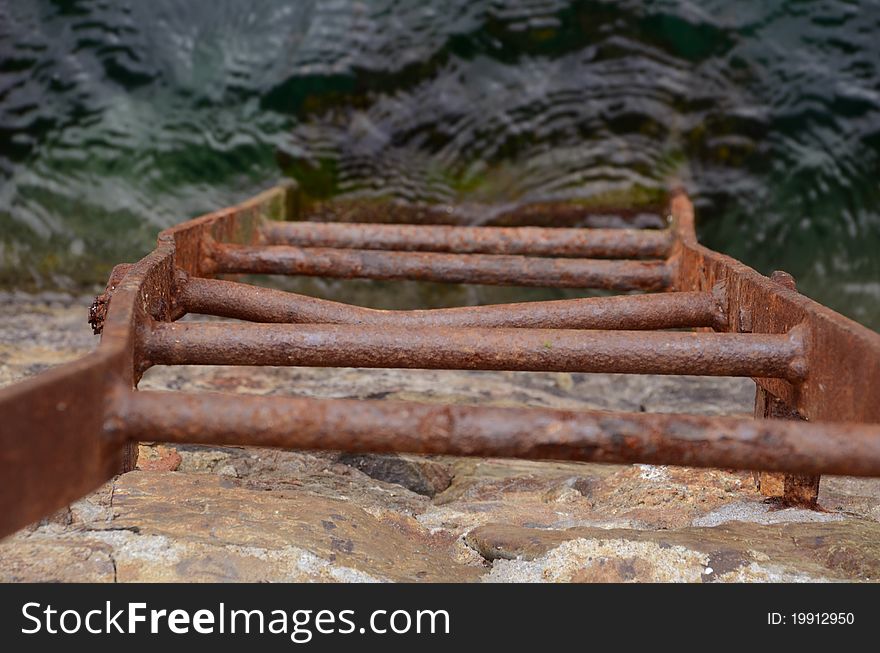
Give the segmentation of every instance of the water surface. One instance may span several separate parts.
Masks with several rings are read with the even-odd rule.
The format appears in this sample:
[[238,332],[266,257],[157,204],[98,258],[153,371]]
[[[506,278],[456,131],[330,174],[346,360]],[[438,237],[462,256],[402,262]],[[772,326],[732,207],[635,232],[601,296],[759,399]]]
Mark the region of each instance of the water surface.
[[697,202],[700,240],[767,272],[782,268],[795,275],[803,292],[875,328],[880,328],[880,7],[877,1],[655,1],[454,0],[192,1],[0,0],[0,282],[7,286],[74,289],[103,280],[113,262],[137,259],[152,247],[157,230],[201,212],[237,201],[287,175],[295,175],[313,196],[396,197],[412,201],[602,199],[638,203],[657,197],[671,182],[684,184]]

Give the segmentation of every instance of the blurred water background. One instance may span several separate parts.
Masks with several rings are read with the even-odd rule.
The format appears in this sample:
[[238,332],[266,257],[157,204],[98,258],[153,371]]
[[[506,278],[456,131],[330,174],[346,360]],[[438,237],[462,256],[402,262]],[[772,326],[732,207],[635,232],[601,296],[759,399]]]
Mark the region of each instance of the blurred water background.
[[659,196],[670,183],[683,183],[696,200],[700,240],[767,273],[778,268],[792,272],[803,292],[876,329],[880,327],[880,1],[670,0],[632,1],[493,0],[0,0],[0,287],[79,290],[104,281],[112,263],[136,260],[153,246],[158,229],[244,198],[288,175],[296,176],[313,196],[393,197],[414,201],[586,199],[641,202]]

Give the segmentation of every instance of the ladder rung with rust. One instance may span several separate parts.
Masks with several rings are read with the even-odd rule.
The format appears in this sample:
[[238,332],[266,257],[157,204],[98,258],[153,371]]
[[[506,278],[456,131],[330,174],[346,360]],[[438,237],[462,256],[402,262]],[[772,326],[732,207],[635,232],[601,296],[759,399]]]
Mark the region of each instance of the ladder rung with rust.
[[[815,506],[819,474],[880,475],[880,336],[797,293],[789,276],[777,273],[769,279],[734,260],[698,245],[693,231],[693,207],[682,192],[671,196],[666,229],[427,225],[413,215],[412,224],[302,221],[296,186],[288,182],[236,207],[224,209],[161,232],[156,250],[134,265],[117,265],[90,318],[103,340],[91,355],[0,391],[0,496],[6,509],[0,519],[1,536],[59,509],[135,464],[137,441],[245,445],[366,452],[396,452],[698,466],[755,470],[766,492],[778,480],[784,501]],[[595,372],[744,376],[757,381],[756,417],[772,419],[427,404],[404,402],[137,391],[137,381],[150,366],[194,364]],[[354,306],[216,277],[242,273],[275,274],[657,292],[642,294],[392,312]],[[186,314],[212,315],[238,321],[178,322]],[[554,207],[524,207],[524,215],[552,214]],[[559,205],[569,219],[577,211],[573,205]],[[395,217],[407,211],[395,204]]]

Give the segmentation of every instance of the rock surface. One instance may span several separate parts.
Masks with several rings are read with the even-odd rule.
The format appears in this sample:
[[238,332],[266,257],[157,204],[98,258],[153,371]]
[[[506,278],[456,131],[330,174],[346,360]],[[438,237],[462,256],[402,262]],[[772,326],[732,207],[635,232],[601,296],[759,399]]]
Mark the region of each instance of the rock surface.
[[448,466],[422,456],[391,454],[372,454],[368,455],[341,453],[336,461],[356,468],[374,479],[396,484],[422,495],[433,497],[449,487],[453,477]]
[[854,578],[877,581],[880,577],[880,523],[864,521],[852,523],[832,518],[827,521],[760,523],[732,521],[713,527],[688,527],[670,530],[582,528],[543,530],[496,524],[476,528],[467,535],[466,541],[486,559],[497,561],[487,580],[526,581],[588,581],[617,582],[637,580],[706,582],[717,581],[790,581],[815,579],[846,580]]
[[[295,452],[243,447],[170,446],[142,443],[138,470],[121,476],[67,509],[0,542],[0,581],[456,581],[681,581],[686,582],[840,580],[876,581],[880,576],[880,481],[829,477],[823,480],[819,511],[779,510],[754,491],[749,473],[640,465],[624,466],[551,462],[406,456],[354,456],[332,452]],[[751,380],[605,375],[291,368],[188,367],[150,369],[141,388],[471,403],[723,414],[750,413],[754,392]],[[0,294],[0,386],[83,355],[97,344],[86,323],[87,299]]]

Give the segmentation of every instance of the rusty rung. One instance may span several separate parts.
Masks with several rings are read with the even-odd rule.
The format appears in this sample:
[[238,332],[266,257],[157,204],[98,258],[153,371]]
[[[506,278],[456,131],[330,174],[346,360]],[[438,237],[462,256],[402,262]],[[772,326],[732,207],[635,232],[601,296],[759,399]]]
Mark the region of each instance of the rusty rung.
[[641,463],[876,476],[880,475],[880,440],[876,426],[857,424],[798,424],[790,421],[672,414],[619,413],[603,411],[571,411],[536,408],[504,408],[383,401],[223,395],[146,391],[121,395],[108,429],[114,437],[184,443],[221,444],[366,452],[389,452],[570,460],[612,463]]
[[803,338],[799,328],[781,335],[656,332],[598,331],[551,329],[412,327],[323,324],[313,325],[210,323],[157,323],[146,336],[144,346],[145,365],[254,365],[381,368],[455,369],[530,371],[605,372],[645,374],[690,374],[720,376],[753,376],[799,380],[806,375]]
[[665,261],[650,261],[531,257],[507,255],[461,254],[322,248],[303,248],[288,246],[250,246],[226,244],[215,244],[208,248],[205,266],[213,274],[234,273],[275,274],[387,280],[405,279],[437,282],[570,288],[593,288],[615,290],[662,290],[670,285],[672,274]]
[[692,327],[722,327],[726,323],[723,292],[677,292],[641,295],[600,297],[441,309],[396,311],[370,309],[262,287],[222,280],[182,277],[178,289],[178,301],[182,310],[188,313],[210,315],[264,323],[339,324],[409,327],[450,327],[650,330]]
[[466,253],[568,257],[605,258],[666,258],[674,241],[669,230],[629,229],[592,229],[525,227],[476,227],[436,225],[378,224],[370,223],[273,222],[261,230],[268,244],[307,247]]

